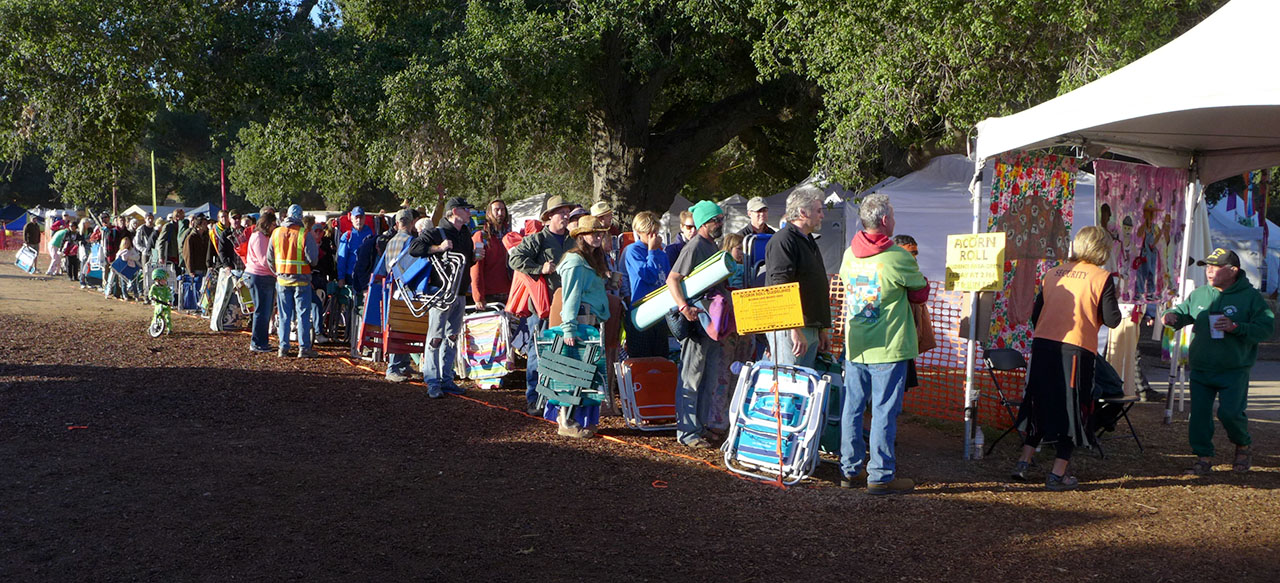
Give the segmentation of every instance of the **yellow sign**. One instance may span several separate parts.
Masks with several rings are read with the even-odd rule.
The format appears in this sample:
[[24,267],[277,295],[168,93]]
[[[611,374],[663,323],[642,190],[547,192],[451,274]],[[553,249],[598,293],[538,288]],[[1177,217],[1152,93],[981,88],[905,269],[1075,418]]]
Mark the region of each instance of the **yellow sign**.
[[1006,239],[1003,232],[977,234],[949,235],[947,239],[945,289],[963,291],[1000,291],[1003,286],[1003,269]]
[[733,309],[738,333],[745,334],[803,327],[804,323],[798,282],[779,285],[738,290],[732,292]]

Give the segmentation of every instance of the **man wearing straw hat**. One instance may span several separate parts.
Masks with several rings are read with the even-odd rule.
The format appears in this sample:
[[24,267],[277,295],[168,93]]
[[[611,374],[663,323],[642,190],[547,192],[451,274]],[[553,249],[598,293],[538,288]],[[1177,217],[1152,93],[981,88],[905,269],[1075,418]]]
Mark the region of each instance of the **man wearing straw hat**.
[[[576,206],[567,202],[559,195],[550,196],[540,217],[545,226],[541,231],[525,237],[509,254],[509,264],[512,269],[545,281],[551,294],[560,287],[560,278],[554,269],[571,243],[567,227],[570,211]],[[535,349],[529,349],[526,371],[526,394],[528,413],[539,416],[542,412],[537,406],[537,357]],[[546,324],[534,312],[527,320],[527,329],[536,338]]]

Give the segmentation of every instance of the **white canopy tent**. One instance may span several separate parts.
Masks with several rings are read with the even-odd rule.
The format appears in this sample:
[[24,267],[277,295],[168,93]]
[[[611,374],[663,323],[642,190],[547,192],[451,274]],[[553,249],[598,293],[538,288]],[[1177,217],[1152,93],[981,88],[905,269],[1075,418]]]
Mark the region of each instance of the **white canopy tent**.
[[[975,152],[979,170],[984,161],[1004,152],[1067,145],[1083,146],[1088,155],[1108,151],[1129,155],[1157,166],[1191,169],[1193,177],[1186,207],[1188,226],[1202,195],[1201,184],[1253,169],[1280,164],[1280,79],[1269,73],[1274,55],[1271,28],[1280,16],[1280,3],[1273,0],[1233,0],[1185,34],[1138,60],[1090,84],[1019,113],[978,123]],[[971,414],[976,395],[973,390],[973,346],[970,342],[966,386],[966,457],[970,455]],[[1182,251],[1184,270],[1192,237],[1187,233]],[[974,197],[973,229],[976,233],[981,211]],[[1166,424],[1171,419],[1171,399],[1165,414]]]

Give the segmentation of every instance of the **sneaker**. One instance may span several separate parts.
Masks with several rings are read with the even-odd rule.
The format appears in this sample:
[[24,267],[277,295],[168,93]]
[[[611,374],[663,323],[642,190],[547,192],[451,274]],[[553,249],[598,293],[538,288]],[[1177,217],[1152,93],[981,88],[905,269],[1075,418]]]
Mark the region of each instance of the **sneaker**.
[[326,335],[322,334],[317,334],[315,338],[315,343],[320,344],[326,344],[330,342],[330,339]]
[[1046,479],[1046,489],[1050,491],[1067,491],[1076,489],[1080,485],[1077,477],[1069,475],[1063,476],[1059,476],[1050,472]]
[[442,386],[441,389],[445,392],[450,394],[459,395],[466,393],[466,389],[454,383],[449,383]]
[[320,356],[318,352],[313,349],[301,349],[298,354],[298,358],[316,358]]
[[914,481],[907,478],[895,478],[894,480],[884,483],[868,483],[867,488],[867,493],[871,495],[892,495],[908,493],[914,490]]
[[290,354],[290,349],[285,347],[280,347],[277,352],[277,357],[288,357]]
[[442,387],[436,386],[428,385],[427,389],[428,397],[434,399],[438,399],[443,397],[444,393],[441,388]]
[[409,377],[405,374],[389,370],[385,373],[385,378],[387,381],[396,383],[408,381]]
[[853,477],[842,475],[839,484],[840,488],[846,489],[850,489],[866,485],[867,476],[866,472],[861,470]]
[[591,430],[580,427],[562,425],[558,425],[557,433],[558,435],[572,438],[586,438],[594,434]]
[[544,413],[543,407],[542,407],[535,403],[528,406],[526,410],[527,414],[536,417],[542,417]]
[[700,436],[683,443],[681,444],[694,449],[713,449],[715,446],[710,441]]
[[1017,481],[1024,482],[1028,481],[1028,473],[1030,465],[1028,462],[1018,461],[1010,474],[1011,478]]
[[250,351],[254,353],[267,353],[271,352],[271,348],[264,348],[251,345],[249,348]]

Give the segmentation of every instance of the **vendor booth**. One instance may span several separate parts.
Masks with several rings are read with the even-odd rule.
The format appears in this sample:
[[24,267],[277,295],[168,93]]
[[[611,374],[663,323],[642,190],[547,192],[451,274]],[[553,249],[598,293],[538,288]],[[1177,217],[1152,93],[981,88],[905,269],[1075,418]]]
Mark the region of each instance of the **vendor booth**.
[[[1164,261],[1171,290],[1160,290],[1160,274],[1161,257],[1133,255],[1129,267],[1138,273],[1127,292],[1146,299],[1167,291],[1170,297],[1183,297],[1188,291],[1186,261],[1192,256],[1193,218],[1203,204],[1202,185],[1251,170],[1280,164],[1280,79],[1267,74],[1272,58],[1270,26],[1280,15],[1280,4],[1269,0],[1233,0],[1188,32],[1146,56],[1086,86],[1019,113],[978,123],[974,149],[976,174],[991,160],[996,160],[996,191],[1001,178],[1000,165],[1058,176],[1073,169],[1079,160],[1036,154],[1036,150],[1071,145],[1090,159],[1112,152],[1147,162],[1150,166],[1100,162],[1116,184],[1139,185],[1157,199],[1150,203],[1118,186],[1105,191],[1125,213],[1111,209],[1111,217],[1098,216],[1098,225],[1138,240],[1177,246],[1178,256]],[[966,430],[971,425],[977,397],[974,387],[974,344],[968,346],[966,382]],[[996,205],[981,206],[978,196],[972,198],[972,231],[978,233]],[[965,456],[969,456],[972,432],[966,431]],[[1172,382],[1165,418],[1171,416]],[[1098,195],[1104,193],[1100,177]]]

